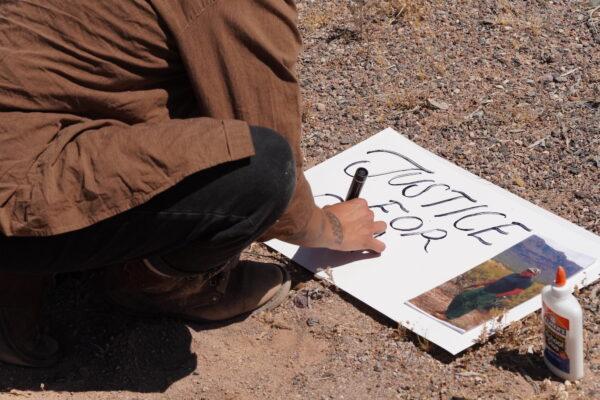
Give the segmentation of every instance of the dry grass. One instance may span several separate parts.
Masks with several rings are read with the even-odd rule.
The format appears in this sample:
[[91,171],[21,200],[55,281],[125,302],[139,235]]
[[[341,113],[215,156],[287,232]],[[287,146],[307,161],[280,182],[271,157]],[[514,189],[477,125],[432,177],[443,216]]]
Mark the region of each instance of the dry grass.
[[396,24],[401,22],[413,25],[418,25],[423,21],[428,7],[426,2],[422,0],[384,0],[378,1],[356,0],[349,4],[349,9],[352,16],[353,24],[361,40],[368,38],[368,26],[371,22],[384,20],[390,24]]
[[327,13],[310,13],[305,16],[302,22],[307,30],[312,31],[320,29],[330,24],[333,20],[333,14]]
[[386,92],[382,99],[382,103],[386,110],[395,111],[399,111],[412,110],[423,105],[426,100],[426,93],[416,90],[401,90],[387,93]]

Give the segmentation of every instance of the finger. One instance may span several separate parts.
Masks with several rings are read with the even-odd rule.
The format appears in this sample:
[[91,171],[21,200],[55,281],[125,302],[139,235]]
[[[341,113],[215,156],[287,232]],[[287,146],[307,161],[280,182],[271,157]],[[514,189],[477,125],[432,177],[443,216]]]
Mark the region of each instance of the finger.
[[368,249],[376,252],[379,253],[383,252],[385,250],[386,246],[382,241],[375,239],[371,239],[368,243],[367,249],[368,247]]
[[367,210],[367,215],[370,221],[373,221],[375,216],[374,212],[370,209]]
[[374,234],[378,234],[386,231],[387,227],[387,224],[383,221],[378,221],[374,222],[372,227],[373,231]]
[[354,198],[356,199],[349,200],[348,203],[352,204],[358,207],[367,207],[368,205],[367,201],[365,199],[361,198]]

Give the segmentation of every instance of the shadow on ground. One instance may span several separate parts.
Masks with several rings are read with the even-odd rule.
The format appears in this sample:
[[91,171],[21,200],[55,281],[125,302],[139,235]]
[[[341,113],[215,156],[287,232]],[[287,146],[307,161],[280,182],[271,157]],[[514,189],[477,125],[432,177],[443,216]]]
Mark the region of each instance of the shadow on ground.
[[48,306],[45,312],[50,330],[60,340],[65,353],[63,358],[56,367],[45,369],[30,369],[0,364],[0,391],[7,391],[11,389],[37,391],[43,390],[76,392],[101,391],[164,392],[169,386],[193,372],[197,366],[197,357],[190,351],[191,335],[185,324],[169,320],[144,320],[125,315],[107,302],[99,289],[97,273],[82,273],[60,276],[55,289],[48,300]]
[[[402,340],[408,341],[414,344],[414,346],[427,353],[438,361],[445,364],[449,364],[456,360],[458,356],[454,356],[442,348],[414,333],[404,328],[399,327],[398,323],[342,290],[330,284],[330,289],[335,292],[346,302],[354,307],[361,312],[367,315],[380,324],[398,330],[396,334],[400,335]],[[292,280],[296,274],[298,281],[305,281],[311,279],[313,275],[294,262],[290,262],[288,268],[292,275]],[[372,257],[372,255],[366,255],[366,257]]]
[[[48,331],[51,335],[59,340],[64,351],[61,361],[53,367],[44,369],[35,369],[12,366],[0,363],[0,394],[11,390],[30,391],[82,392],[95,391],[128,391],[142,393],[164,392],[174,383],[193,373],[199,367],[196,355],[191,352],[192,337],[187,324],[164,318],[160,319],[141,318],[127,314],[107,301],[101,286],[101,273],[92,271],[59,275],[55,289],[49,295],[44,313]],[[244,320],[244,316],[225,323],[189,326],[196,331],[215,329]],[[311,279],[312,275],[299,268],[292,268],[290,272],[295,284]]]
[[559,381],[554,375],[552,375],[544,363],[542,355],[539,353],[533,353],[521,354],[516,350],[501,350],[496,354],[495,358],[492,362],[493,365],[515,373],[519,374],[525,378],[529,378],[535,381],[542,381],[546,379]]

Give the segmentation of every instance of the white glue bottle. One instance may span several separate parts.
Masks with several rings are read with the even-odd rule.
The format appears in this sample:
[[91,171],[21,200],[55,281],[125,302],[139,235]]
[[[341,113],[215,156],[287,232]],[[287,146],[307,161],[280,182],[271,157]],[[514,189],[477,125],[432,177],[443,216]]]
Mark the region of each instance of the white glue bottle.
[[581,379],[584,373],[583,316],[582,309],[576,298],[572,295],[572,289],[566,285],[566,274],[564,268],[559,266],[557,270],[555,283],[544,287],[542,291],[542,318],[544,325],[544,360],[548,368],[556,375],[564,379],[573,381]]

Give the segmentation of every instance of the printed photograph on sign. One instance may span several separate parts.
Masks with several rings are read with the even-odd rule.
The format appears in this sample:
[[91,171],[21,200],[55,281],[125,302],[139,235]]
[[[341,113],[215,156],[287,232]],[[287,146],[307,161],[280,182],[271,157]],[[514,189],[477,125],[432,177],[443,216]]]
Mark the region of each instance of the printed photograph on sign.
[[592,264],[595,260],[591,257],[563,248],[558,244],[537,235],[533,235],[471,270],[408,301],[408,305],[426,314],[457,331],[462,333],[474,328],[491,319],[496,317],[541,293],[543,286],[552,283],[558,266],[562,266],[569,277]]

